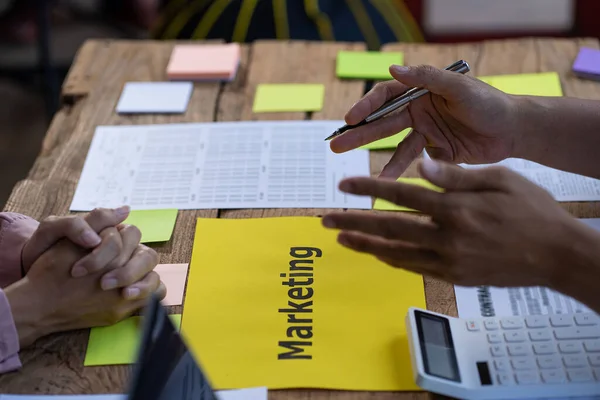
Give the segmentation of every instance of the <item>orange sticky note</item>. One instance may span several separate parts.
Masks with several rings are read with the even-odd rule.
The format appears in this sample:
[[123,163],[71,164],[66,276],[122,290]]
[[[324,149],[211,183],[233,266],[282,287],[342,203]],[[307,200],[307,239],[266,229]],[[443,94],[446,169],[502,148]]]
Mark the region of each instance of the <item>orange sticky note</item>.
[[233,80],[235,77],[240,60],[240,46],[236,42],[231,44],[209,45],[178,45],[174,47],[167,69],[167,75],[170,80]]
[[181,305],[183,302],[183,297],[186,283],[188,268],[189,264],[160,264],[155,267],[154,271],[159,274],[161,280],[165,285],[167,289],[167,296],[162,300],[162,304],[166,306]]

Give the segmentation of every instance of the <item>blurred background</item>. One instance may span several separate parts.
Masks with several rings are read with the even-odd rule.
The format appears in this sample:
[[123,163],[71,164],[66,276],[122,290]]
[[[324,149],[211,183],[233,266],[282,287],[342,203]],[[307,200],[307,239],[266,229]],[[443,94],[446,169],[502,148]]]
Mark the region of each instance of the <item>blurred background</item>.
[[[94,38],[173,39],[198,39],[219,37],[229,41],[249,42],[263,38],[319,40],[365,41],[373,51],[386,42],[400,41],[453,42],[527,36],[600,37],[600,26],[597,22],[600,11],[600,0],[277,0],[0,0],[0,171],[0,205],[4,204],[14,184],[25,177],[39,151],[44,134],[53,115],[60,108],[59,99],[60,87],[78,49],[85,40]],[[242,34],[234,28],[240,18],[248,18],[248,30]],[[277,25],[283,1],[286,6],[287,22]],[[203,18],[210,13],[218,18]]]

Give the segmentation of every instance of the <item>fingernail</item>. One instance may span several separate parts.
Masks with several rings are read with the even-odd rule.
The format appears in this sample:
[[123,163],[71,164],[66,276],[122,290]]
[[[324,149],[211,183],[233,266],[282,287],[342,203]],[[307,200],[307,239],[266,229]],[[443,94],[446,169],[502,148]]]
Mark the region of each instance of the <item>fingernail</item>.
[[391,68],[394,72],[399,73],[405,73],[409,71],[409,67],[405,66],[396,65],[392,65]]
[[430,158],[423,158],[422,163],[422,170],[429,176],[434,176],[438,174],[440,170],[440,166],[439,163],[434,160]]
[[325,216],[322,220],[323,225],[328,228],[335,228],[335,223],[331,217]]
[[84,243],[89,246],[96,246],[101,243],[101,238],[94,232],[90,230],[86,230],[82,233],[81,238]]
[[133,287],[135,288],[127,288],[125,291],[125,297],[128,299],[132,299],[138,297],[140,294],[140,289]]
[[342,181],[341,183],[340,181],[339,188],[340,190],[346,192],[350,191],[352,189],[352,185],[350,182],[346,181]]
[[75,266],[72,270],[72,276],[76,278],[79,278],[87,275],[87,269],[86,269],[83,267],[79,266]]
[[122,217],[128,215],[130,212],[130,207],[128,206],[124,206],[117,208],[115,211],[118,217]]
[[338,242],[343,245],[345,246],[349,246],[349,242],[347,238],[343,235],[339,235],[338,238]]
[[116,288],[118,284],[117,280],[113,278],[106,278],[101,281],[101,286],[103,290],[110,290]]

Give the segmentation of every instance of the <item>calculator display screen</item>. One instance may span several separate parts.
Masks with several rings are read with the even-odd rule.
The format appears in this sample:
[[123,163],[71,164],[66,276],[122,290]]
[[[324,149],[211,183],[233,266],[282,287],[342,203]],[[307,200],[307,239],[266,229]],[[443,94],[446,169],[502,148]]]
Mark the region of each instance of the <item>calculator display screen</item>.
[[425,372],[430,375],[449,380],[460,382],[460,376],[453,342],[449,323],[447,319],[433,315],[416,311],[416,319]]

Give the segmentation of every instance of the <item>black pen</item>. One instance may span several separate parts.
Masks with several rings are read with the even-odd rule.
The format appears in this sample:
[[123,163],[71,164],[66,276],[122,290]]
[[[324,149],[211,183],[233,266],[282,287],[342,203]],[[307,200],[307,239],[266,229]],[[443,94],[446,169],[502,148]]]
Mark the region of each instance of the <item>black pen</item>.
[[[362,121],[354,125],[345,125],[338,129],[331,135],[324,140],[327,141],[332,139],[342,134],[348,130],[362,126],[377,120],[406,105],[410,102],[430,92],[423,88],[411,88],[399,96],[385,104],[377,110],[368,116]],[[461,60],[452,64],[445,68],[447,70],[464,74],[470,71],[470,66],[466,61]]]

